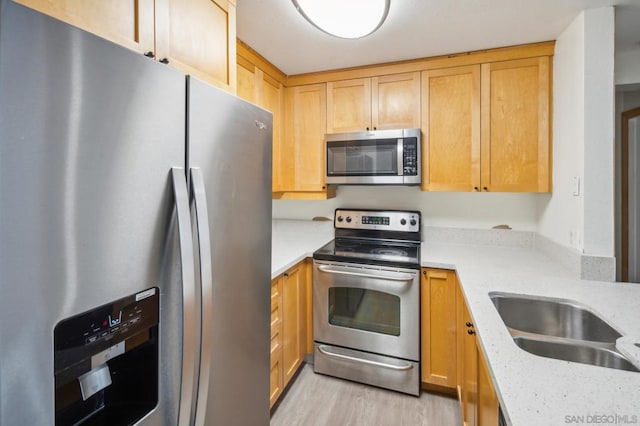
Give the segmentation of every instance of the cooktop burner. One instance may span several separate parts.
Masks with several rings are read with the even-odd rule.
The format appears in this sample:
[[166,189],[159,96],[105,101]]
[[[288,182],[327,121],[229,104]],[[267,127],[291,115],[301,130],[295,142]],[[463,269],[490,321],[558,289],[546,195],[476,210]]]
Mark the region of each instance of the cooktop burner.
[[363,240],[344,238],[337,238],[317,250],[314,254],[314,259],[323,260],[331,260],[358,263],[404,267],[419,267],[420,261],[420,244],[412,242],[391,242],[369,239]]

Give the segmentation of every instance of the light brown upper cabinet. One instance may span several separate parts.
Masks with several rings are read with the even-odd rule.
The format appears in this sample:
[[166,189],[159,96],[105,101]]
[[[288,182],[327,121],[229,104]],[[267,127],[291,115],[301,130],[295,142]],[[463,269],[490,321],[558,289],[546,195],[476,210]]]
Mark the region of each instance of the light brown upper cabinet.
[[281,163],[282,153],[282,122],[284,99],[284,88],[281,82],[277,79],[269,75],[245,58],[238,56],[237,61],[237,96],[261,107],[271,112],[273,117],[272,152],[272,192],[282,191],[283,182],[282,179],[283,172]]
[[551,187],[550,132],[550,58],[540,57],[426,71],[422,73],[422,114],[423,146],[422,154],[423,174],[422,190],[429,191],[540,192],[549,192]]
[[282,84],[260,70],[257,70],[257,76],[258,82],[256,96],[256,104],[273,113],[273,119],[272,123],[273,127],[272,154],[273,161],[272,164],[272,192],[280,191],[282,186],[280,161],[281,157],[282,131],[282,114],[284,91]]
[[422,72],[422,132],[423,136],[422,149],[422,191],[472,191],[480,187],[480,65],[466,66],[426,71]]
[[235,1],[223,0],[155,0],[156,28],[156,58],[162,61],[167,60],[169,64],[188,74],[235,93],[236,89],[236,71],[235,67],[236,51],[236,10]]
[[481,163],[481,188],[486,191],[521,192],[547,192],[551,191],[550,159],[550,58],[546,56],[535,58],[482,64],[481,75],[482,86]]
[[235,2],[227,0],[130,0],[112,1],[90,0],[16,0],[17,2],[114,42],[130,49],[149,55],[178,69],[234,93],[236,85],[235,70],[236,19]]
[[325,152],[324,143],[326,124],[326,84],[321,84],[308,85],[286,88],[285,93],[284,124],[284,134],[280,167],[280,171],[282,175],[282,194],[277,198],[316,199],[324,199],[335,196],[335,189],[328,190],[325,181]]
[[358,131],[420,127],[420,72],[413,72],[375,77],[329,82],[327,84],[327,133],[336,133]]

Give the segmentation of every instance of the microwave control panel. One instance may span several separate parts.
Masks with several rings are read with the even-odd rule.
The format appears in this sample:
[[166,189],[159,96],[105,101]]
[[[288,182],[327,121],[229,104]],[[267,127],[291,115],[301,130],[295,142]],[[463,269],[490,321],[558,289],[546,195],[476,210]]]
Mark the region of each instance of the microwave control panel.
[[406,176],[418,176],[418,158],[417,137],[405,137],[403,140],[403,174]]

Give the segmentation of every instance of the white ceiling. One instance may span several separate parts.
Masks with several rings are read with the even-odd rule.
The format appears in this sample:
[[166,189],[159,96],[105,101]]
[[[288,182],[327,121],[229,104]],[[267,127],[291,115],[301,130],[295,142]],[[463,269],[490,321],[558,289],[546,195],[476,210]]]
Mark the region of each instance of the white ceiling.
[[363,39],[349,40],[334,38],[313,27],[296,10],[290,0],[237,0],[237,36],[288,75],[410,59],[551,40],[555,40],[577,15],[581,10],[617,4],[616,23],[616,47],[617,51],[640,49],[640,0],[392,0],[387,20],[377,32]]

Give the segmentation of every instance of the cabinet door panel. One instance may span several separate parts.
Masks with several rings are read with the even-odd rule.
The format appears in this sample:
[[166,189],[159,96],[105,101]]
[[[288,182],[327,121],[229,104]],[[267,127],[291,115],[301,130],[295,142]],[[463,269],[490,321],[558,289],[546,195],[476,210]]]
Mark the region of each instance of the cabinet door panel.
[[283,327],[283,363],[284,387],[289,382],[303,361],[305,345],[304,336],[306,324],[304,317],[305,311],[304,302],[305,302],[303,285],[305,272],[304,269],[304,263],[301,263],[287,271],[284,275],[283,284],[283,310],[284,314]]
[[257,88],[256,81],[256,68],[251,64],[241,62],[241,58],[238,58],[237,71],[237,90],[236,92],[237,96],[252,103],[256,104],[256,92]]
[[548,56],[537,58],[482,64],[482,187],[489,191],[536,192],[550,191],[549,131],[549,117],[550,77]]
[[421,293],[422,301],[421,327],[422,333],[422,381],[428,383],[451,388],[455,388],[457,383],[456,368],[456,344],[456,292],[457,282],[455,272],[435,269],[423,269]]
[[16,2],[68,23],[133,50],[143,53],[154,51],[154,0],[125,0],[115,1],[93,0],[15,0]]
[[499,423],[499,404],[496,393],[493,386],[490,374],[480,348],[477,346],[478,370],[478,396],[477,415],[476,422],[477,426],[497,426]]
[[372,98],[372,125],[374,129],[381,130],[385,129],[416,128],[420,126],[420,72],[373,77],[371,82]]
[[235,61],[236,57],[235,12],[235,5],[227,0],[156,0],[156,27],[157,59],[166,58],[170,64],[188,74],[193,75],[210,83],[235,93],[236,85]]
[[422,168],[422,191],[472,191],[480,186],[480,65],[469,66],[422,72],[422,129],[423,133]]
[[272,191],[276,192],[281,190],[282,183],[281,172],[281,143],[282,145],[281,125],[283,102],[283,89],[282,84],[265,74],[259,69],[257,73],[259,81],[257,98],[257,105],[273,113],[273,132],[272,155],[273,159],[272,166],[273,171],[272,176]]
[[364,131],[368,128],[371,128],[371,79],[367,78],[358,79],[334,82],[327,83],[327,133],[335,133],[357,131]]
[[285,154],[281,156],[283,179],[283,186],[285,191],[325,191],[325,154],[324,141],[326,125],[326,84],[321,84],[295,87],[286,89],[285,108],[286,133],[283,148]]

